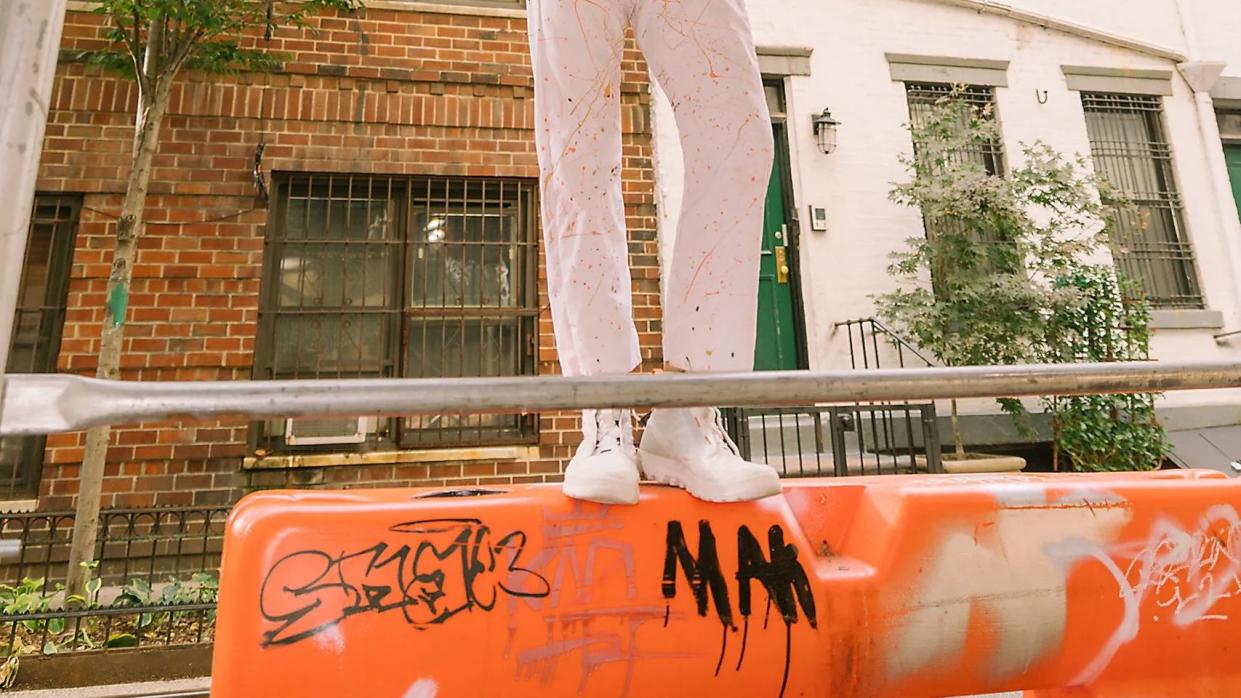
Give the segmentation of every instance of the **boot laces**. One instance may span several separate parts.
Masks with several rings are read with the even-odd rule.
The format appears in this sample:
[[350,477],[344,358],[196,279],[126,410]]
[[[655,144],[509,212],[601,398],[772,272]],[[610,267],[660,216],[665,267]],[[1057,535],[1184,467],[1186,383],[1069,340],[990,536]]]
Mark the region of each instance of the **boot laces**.
[[588,455],[609,453],[617,451],[623,452],[632,449],[632,426],[625,422],[633,417],[629,410],[610,409],[606,410],[586,410],[583,414],[584,438],[578,453],[584,456]]
[[708,442],[718,450],[727,450],[733,455],[740,457],[740,450],[729,434],[723,423],[723,417],[721,411],[718,407],[711,407],[708,412],[709,423],[704,425]]

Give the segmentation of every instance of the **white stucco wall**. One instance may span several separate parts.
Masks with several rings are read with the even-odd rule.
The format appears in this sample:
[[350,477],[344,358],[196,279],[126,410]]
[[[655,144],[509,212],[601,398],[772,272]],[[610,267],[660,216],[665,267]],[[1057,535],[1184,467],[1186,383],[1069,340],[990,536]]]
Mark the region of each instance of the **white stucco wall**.
[[[873,315],[871,295],[892,288],[886,270],[889,255],[908,236],[922,234],[919,213],[893,205],[887,198],[892,183],[905,178],[897,157],[912,149],[904,125],[908,118],[904,86],[892,80],[885,52],[1010,61],[1008,87],[995,90],[1009,162],[1021,161],[1021,144],[1041,139],[1065,154],[1090,154],[1079,94],[1068,89],[1061,65],[1176,70],[1173,60],[930,0],[748,0],[757,45],[761,47],[812,47],[812,76],[789,78],[786,82],[795,198],[801,219],[801,274],[811,368],[847,368],[850,362],[844,337],[832,330],[837,322]],[[1241,224],[1221,216],[1193,93],[1185,81],[1174,75],[1174,95],[1164,100],[1166,122],[1175,155],[1178,184],[1184,198],[1186,226],[1197,255],[1200,279],[1209,309],[1223,312],[1226,331],[1241,330],[1241,308],[1234,276],[1241,277],[1241,257],[1226,236],[1241,236]],[[1186,50],[1176,0],[1023,0],[1010,4],[1182,52]],[[1189,58],[1235,60],[1228,73],[1241,75],[1241,3],[1236,0],[1183,0],[1190,6],[1202,54]],[[655,119],[661,234],[674,239],[681,184],[680,156],[669,106],[656,94]],[[1219,343],[1212,338],[1219,330],[1158,331],[1155,341],[1156,358],[1175,360],[1241,359],[1241,342]],[[829,157],[816,151],[810,119],[826,106],[842,123],[838,150]],[[1170,394],[1166,405],[1238,404],[1241,394],[1222,392]],[[810,205],[828,208],[830,231],[810,232],[806,212]],[[974,409],[991,410],[979,402]]]

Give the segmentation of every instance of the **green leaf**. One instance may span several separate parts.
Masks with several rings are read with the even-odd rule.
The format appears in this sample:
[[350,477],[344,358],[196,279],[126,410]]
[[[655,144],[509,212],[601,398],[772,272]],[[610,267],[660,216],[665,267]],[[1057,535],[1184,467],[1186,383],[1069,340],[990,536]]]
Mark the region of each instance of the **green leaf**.
[[130,633],[118,632],[114,632],[107,639],[105,646],[109,648],[126,648],[138,646],[138,640],[136,636]]
[[[1113,268],[1084,262],[1119,229],[1142,230],[1143,224],[1110,184],[1091,174],[1084,158],[1066,158],[1044,143],[1022,145],[1023,160],[1006,173],[991,171],[976,154],[999,143],[1000,131],[991,112],[970,105],[955,89],[908,128],[916,145],[914,157],[901,158],[909,177],[890,191],[891,201],[920,209],[925,225],[891,256],[890,271],[896,279],[896,289],[874,297],[879,316],[898,333],[949,366],[1142,360],[1149,358],[1149,309],[1136,286],[1119,277]],[[1118,397],[1103,396],[1044,400],[1044,409],[1052,415],[1057,445],[1080,469],[1146,469],[1158,467],[1167,453],[1167,439],[1155,416],[1152,396]],[[1025,430],[1025,406],[1016,400],[1001,400],[1001,407]]]

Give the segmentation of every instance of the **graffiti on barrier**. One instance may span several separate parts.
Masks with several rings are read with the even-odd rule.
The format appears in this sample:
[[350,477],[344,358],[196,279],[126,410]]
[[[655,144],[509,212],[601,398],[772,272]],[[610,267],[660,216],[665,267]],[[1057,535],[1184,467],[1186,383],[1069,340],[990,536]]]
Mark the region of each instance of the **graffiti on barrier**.
[[1097,679],[1122,647],[1137,638],[1142,626],[1143,605],[1149,602],[1159,610],[1148,617],[1154,622],[1165,620],[1179,627],[1186,627],[1202,621],[1228,619],[1219,609],[1220,601],[1241,596],[1241,518],[1233,506],[1221,504],[1209,507],[1191,531],[1168,519],[1157,520],[1147,538],[1135,542],[1115,545],[1099,545],[1089,540],[1071,539],[1049,547],[1047,552],[1052,557],[1065,560],[1093,559],[1103,566],[1116,582],[1123,609],[1121,620],[1101,649],[1076,678],[1075,683],[1087,684]]
[[[736,666],[739,670],[744,661],[752,606],[753,583],[760,583],[767,596],[767,614],[763,620],[766,627],[771,607],[775,606],[786,626],[786,647],[784,673],[780,691],[782,696],[787,685],[791,650],[791,628],[803,615],[811,628],[817,628],[818,621],[815,601],[807,573],[799,560],[797,547],[785,542],[783,529],[777,524],[768,529],[767,553],[749,528],[743,525],[737,530],[737,608],[742,620],[742,639]],[[699,521],[697,555],[691,552],[680,521],[668,521],[662,588],[668,611],[678,592],[678,570],[684,576],[694,598],[699,616],[706,617],[710,605],[722,626],[721,649],[714,673],[719,676],[727,649],[728,633],[736,630],[728,583],[721,569],[716,538],[709,522]]]
[[315,548],[299,550],[281,557],[267,572],[260,590],[260,611],[271,627],[263,632],[262,647],[292,644],[336,628],[344,620],[357,614],[400,612],[408,624],[419,630],[444,622],[470,609],[492,611],[501,593],[514,597],[546,597],[551,589],[545,577],[521,564],[528,536],[519,529],[494,540],[490,528],[477,519],[434,519],[400,523],[388,529],[391,535],[360,549],[335,553]]

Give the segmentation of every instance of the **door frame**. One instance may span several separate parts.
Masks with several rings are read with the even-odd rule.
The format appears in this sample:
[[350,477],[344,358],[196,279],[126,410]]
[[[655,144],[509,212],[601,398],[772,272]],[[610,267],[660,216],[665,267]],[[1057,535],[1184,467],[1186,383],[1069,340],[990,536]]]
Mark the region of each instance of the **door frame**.
[[806,315],[802,292],[800,247],[801,231],[792,175],[791,146],[787,112],[788,76],[763,75],[764,87],[773,87],[778,90],[779,104],[785,108],[771,113],[771,117],[775,147],[774,166],[781,179],[785,223],[788,233],[786,242],[790,270],[789,287],[792,298],[793,314],[793,327],[798,369],[805,370],[809,368],[808,336],[805,321]]

